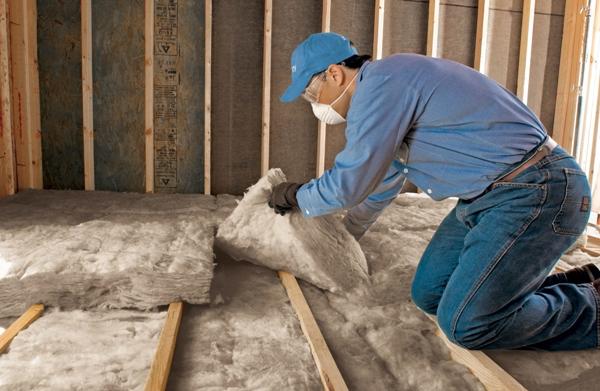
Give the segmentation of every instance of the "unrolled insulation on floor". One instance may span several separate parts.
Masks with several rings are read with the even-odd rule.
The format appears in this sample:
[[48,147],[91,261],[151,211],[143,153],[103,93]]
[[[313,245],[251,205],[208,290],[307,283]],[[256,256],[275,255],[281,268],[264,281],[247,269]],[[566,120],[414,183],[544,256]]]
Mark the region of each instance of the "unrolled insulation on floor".
[[[484,390],[483,386],[468,369],[452,360],[447,347],[435,334],[436,326],[414,306],[410,298],[410,286],[415,268],[424,249],[438,225],[457,201],[449,200],[437,203],[422,195],[402,194],[389,206],[360,242],[371,271],[370,282],[360,281],[352,287],[332,293],[301,281],[301,286],[339,368],[351,390],[387,391],[392,390]],[[244,262],[232,262],[225,254],[217,253],[211,305],[185,305],[168,390],[313,390],[322,389],[309,348],[285,293],[274,271]],[[54,326],[56,315],[48,312],[15,338],[8,353],[0,356],[0,377],[21,378],[24,371],[44,371],[55,367],[52,381],[67,381],[63,377],[76,376],[87,368],[79,359],[71,360],[60,353],[66,346],[57,346],[53,335],[39,334],[36,341],[27,333],[49,328],[58,336],[66,330],[69,337],[96,343],[95,338],[113,337],[112,331],[97,331],[93,337],[86,331],[79,332],[79,319],[85,312],[75,311],[58,314],[76,314],[68,321],[63,319]],[[591,350],[582,352],[493,351],[488,353],[530,390],[594,390],[600,367],[600,352]],[[140,353],[142,339],[157,338],[164,318],[151,319],[147,329],[137,330],[137,319],[146,323],[146,317],[156,315],[135,311],[136,316],[105,329],[111,317],[98,322],[97,330],[128,330],[129,334],[116,331],[116,342],[96,356],[89,356],[90,366],[112,368],[114,375],[129,385],[118,389],[141,389],[133,382],[144,380],[157,339],[147,342],[144,353]],[[211,212],[213,224],[220,224],[236,206],[235,196],[216,197],[217,209]],[[124,355],[131,351],[142,358],[132,366],[117,364],[127,359],[109,360],[115,347]],[[36,358],[55,350],[65,359],[54,366]],[[83,389],[93,390],[99,379],[113,374],[104,372],[92,376],[89,371]],[[66,212],[55,223],[73,221],[73,215]],[[125,311],[107,311],[104,316],[120,318]],[[139,339],[128,340],[120,338],[125,334],[129,338],[134,332]],[[83,204],[66,202],[79,211]],[[43,217],[49,208],[35,208]],[[0,326],[9,325],[0,318]],[[571,254],[562,258],[569,262]]]
[[68,390],[78,391],[97,390],[143,390],[149,371],[160,333],[166,317],[166,311],[156,313],[124,310],[102,311],[86,311],[76,310],[63,312],[51,308],[40,318],[20,333],[12,342],[7,353],[0,355],[0,389],[14,391],[45,391]]
[[217,245],[222,248],[236,260],[244,260],[276,270],[287,271],[323,289],[334,291],[348,289],[362,282],[368,281],[368,269],[365,257],[357,241],[348,233],[339,217],[334,215],[311,218],[306,218],[297,212],[279,216],[267,204],[273,188],[287,179],[280,169],[271,169],[266,175],[250,188],[232,214],[219,226],[216,241]]
[[209,302],[209,289],[213,271],[213,243],[215,224],[213,213],[216,208],[215,198],[210,196],[177,194],[163,195],[106,192],[58,191],[23,191],[0,201],[0,317],[19,316],[30,304],[39,303],[70,309],[101,308],[131,308],[146,309],[180,300],[196,304]]
[[217,253],[217,264],[211,292],[212,298],[210,306],[189,306],[185,309],[170,377],[167,389],[175,391],[208,390],[258,390],[315,391],[323,389],[308,343],[301,330],[300,325],[275,272],[271,270],[244,262],[235,262],[226,255]]

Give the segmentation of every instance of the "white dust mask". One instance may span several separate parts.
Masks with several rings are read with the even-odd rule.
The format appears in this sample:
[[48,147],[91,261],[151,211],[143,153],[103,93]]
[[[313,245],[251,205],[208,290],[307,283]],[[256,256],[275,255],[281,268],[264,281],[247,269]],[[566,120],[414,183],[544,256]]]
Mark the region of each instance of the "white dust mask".
[[311,103],[314,115],[321,121],[329,125],[334,125],[343,123],[347,120],[341,115],[332,107],[346,92],[358,74],[358,71],[355,76],[342,92],[334,101],[329,104],[325,104],[316,102]]

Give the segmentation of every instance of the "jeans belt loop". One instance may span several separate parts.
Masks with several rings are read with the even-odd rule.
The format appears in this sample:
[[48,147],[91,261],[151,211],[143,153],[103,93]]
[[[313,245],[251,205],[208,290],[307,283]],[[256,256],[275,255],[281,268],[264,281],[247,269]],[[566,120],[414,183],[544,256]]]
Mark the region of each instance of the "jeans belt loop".
[[503,182],[508,182],[512,180],[525,170],[538,162],[551,153],[558,144],[549,136],[548,136],[543,144],[537,148],[537,151],[533,154],[525,161],[518,166],[513,170],[494,181],[494,183]]

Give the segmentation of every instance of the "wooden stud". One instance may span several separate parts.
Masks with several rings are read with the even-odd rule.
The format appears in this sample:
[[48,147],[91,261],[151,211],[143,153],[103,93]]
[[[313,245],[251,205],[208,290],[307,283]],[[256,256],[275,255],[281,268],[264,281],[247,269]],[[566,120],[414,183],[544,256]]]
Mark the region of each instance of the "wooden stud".
[[286,272],[280,271],[278,273],[283,285],[285,288],[291,303],[299,319],[301,327],[307,339],[324,387],[325,391],[340,391],[349,390],[334,360],[307,302],[295,277],[291,274]]
[[83,108],[83,135],[84,173],[85,191],[93,191],[95,188],[94,163],[94,139],[93,116],[93,85],[92,62],[92,13],[91,0],[81,0],[81,42],[82,64],[82,86]]
[[[578,116],[576,149],[574,148],[574,155],[583,171],[588,175],[592,189],[594,188],[595,180],[593,173],[594,160],[596,155],[597,137],[598,129],[595,125],[597,120],[596,116],[598,108],[598,91],[600,84],[600,71],[598,61],[600,54],[600,17],[598,1],[591,1],[588,13],[590,16],[587,28],[587,33],[584,63],[585,70],[581,84],[581,109],[579,109],[580,115]],[[595,13],[596,17],[592,17]]]
[[562,43],[561,50],[560,65],[556,101],[556,105],[552,135],[559,144],[569,152],[573,154],[573,146],[577,104],[579,94],[583,46],[585,27],[585,16],[587,4],[587,0],[566,0]]
[[[0,355],[4,352],[18,333],[26,328],[34,321],[41,316],[44,310],[44,305],[40,304],[35,304],[30,306],[28,310],[9,326],[0,336]],[[1,4],[4,0],[0,0]],[[0,11],[2,7],[0,3]]]
[[211,92],[212,78],[211,74],[212,54],[212,0],[205,0],[205,69],[204,118],[204,194],[211,194]]
[[265,176],[269,168],[270,127],[271,81],[271,61],[272,39],[272,0],[265,0],[264,21],[264,34],[263,57],[263,90],[262,113],[261,153],[261,175]]
[[0,196],[13,195],[16,191],[17,185],[16,180],[17,176],[16,167],[16,162],[13,133],[11,103],[11,64],[9,56],[10,50],[9,15],[7,0],[0,0]]
[[[326,139],[327,124],[321,121],[318,121],[317,155],[316,172],[316,176],[319,177],[323,174],[325,167]],[[322,13],[322,32],[330,32],[331,12],[331,0],[323,0]]]
[[170,304],[168,309],[167,316],[164,326],[159,339],[158,345],[145,387],[145,391],[162,391],[166,389],[169,375],[173,359],[176,343],[182,317],[183,306],[183,302],[176,302]]
[[531,61],[533,33],[535,9],[535,0],[524,0],[523,7],[522,23],[519,60],[517,90],[517,95],[526,105],[528,101]]
[[433,57],[438,57],[438,50],[439,28],[440,6],[440,0],[429,0],[429,10],[428,25],[427,48],[427,55]]
[[153,97],[154,91],[154,0],[145,0],[145,28],[144,32],[145,48],[145,186],[146,192],[152,193],[154,189],[154,101]]
[[17,188],[22,189],[32,188],[39,189],[43,188],[42,171],[42,162],[39,83],[37,52],[37,2],[33,0],[9,0],[10,30],[10,46],[12,101],[13,132],[15,146],[17,177]]
[[[438,326],[436,333],[445,343],[449,349],[453,360],[467,367],[475,375],[488,391],[496,390],[511,391],[526,391],[526,389],[515,379],[494,361],[482,351],[468,350],[461,347],[450,342]],[[427,315],[433,322],[437,324],[436,318],[430,315]]]
[[373,59],[377,60],[382,58],[383,50],[383,42],[384,22],[385,0],[375,0],[374,26],[373,54]]
[[487,41],[488,27],[489,22],[490,0],[478,0],[478,8],[477,27],[476,38],[475,59],[474,68],[483,74],[487,73],[486,61],[487,57],[487,49],[488,45]]

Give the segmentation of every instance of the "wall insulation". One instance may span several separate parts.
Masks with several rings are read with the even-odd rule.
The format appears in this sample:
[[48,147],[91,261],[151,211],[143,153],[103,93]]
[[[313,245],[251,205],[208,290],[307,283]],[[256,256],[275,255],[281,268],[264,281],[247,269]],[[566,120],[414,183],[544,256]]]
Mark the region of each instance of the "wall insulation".
[[81,33],[80,0],[50,1],[39,0],[37,4],[38,10],[38,53],[42,142],[43,183],[46,189],[84,189],[83,153],[83,131],[81,73]]
[[[240,194],[260,177],[262,115],[264,0],[213,1],[212,12],[211,165],[211,192]],[[144,192],[145,173],[144,140],[144,1],[93,0],[93,23],[94,138],[96,189]],[[204,187],[204,2],[191,0],[155,0],[154,105],[155,191],[199,193]],[[38,34],[44,187],[58,189],[83,189],[80,8],[78,0],[65,0],[60,2],[38,1]],[[291,3],[273,0],[272,20],[269,166],[283,168],[291,181],[305,181],[315,177],[318,124],[309,105],[300,100],[289,105],[278,101],[290,80],[290,56],[296,45],[309,34],[322,31],[322,0],[303,0]],[[564,0],[538,0],[536,5],[531,68],[529,104],[551,133],[553,124],[563,26]],[[516,93],[523,3],[511,0],[492,0],[487,35],[488,55],[484,64],[488,75]],[[386,1],[383,23],[383,57],[398,52],[427,53],[428,0]],[[440,3],[439,56],[473,66],[477,23],[477,0],[447,0]],[[375,1],[331,0],[331,30],[347,35],[364,55],[373,53]],[[345,142],[343,125],[326,127],[325,168],[329,168]],[[166,52],[160,51],[164,43],[170,44]]]

